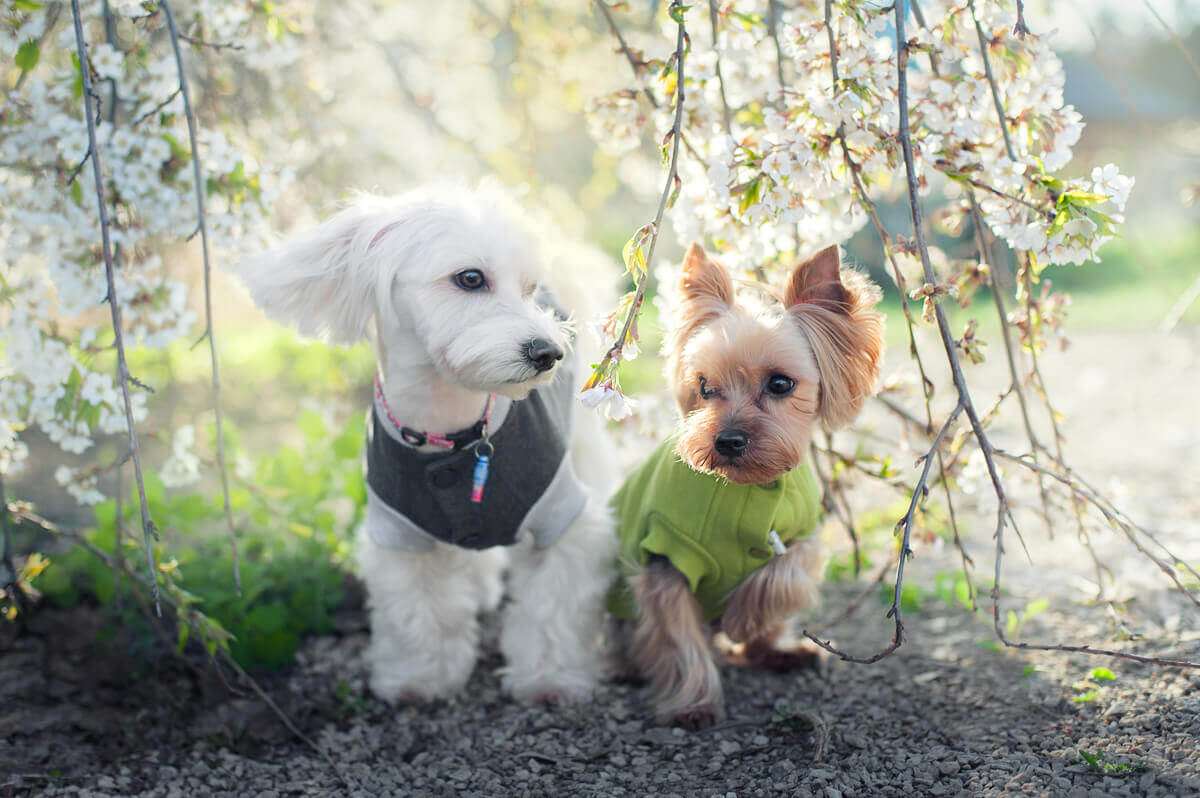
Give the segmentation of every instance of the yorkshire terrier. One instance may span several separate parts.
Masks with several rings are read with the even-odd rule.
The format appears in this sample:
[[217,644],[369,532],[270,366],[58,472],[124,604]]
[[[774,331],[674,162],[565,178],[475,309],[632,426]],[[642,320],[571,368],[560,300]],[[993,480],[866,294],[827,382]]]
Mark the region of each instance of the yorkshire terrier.
[[874,310],[881,291],[863,275],[842,269],[836,245],[796,265],[780,292],[766,287],[770,297],[736,296],[730,273],[695,243],[686,254],[680,286],[682,298],[667,345],[667,375],[683,419],[678,429],[631,475],[613,498],[622,548],[622,578],[610,596],[610,610],[618,617],[636,621],[627,653],[637,671],[649,680],[658,721],[699,727],[725,717],[724,698],[711,637],[719,630],[734,643],[743,663],[780,670],[813,664],[814,649],[780,642],[788,619],[816,601],[823,564],[817,530],[821,510],[819,486],[806,459],[815,422],[832,429],[852,422],[875,387],[883,346],[883,316]]

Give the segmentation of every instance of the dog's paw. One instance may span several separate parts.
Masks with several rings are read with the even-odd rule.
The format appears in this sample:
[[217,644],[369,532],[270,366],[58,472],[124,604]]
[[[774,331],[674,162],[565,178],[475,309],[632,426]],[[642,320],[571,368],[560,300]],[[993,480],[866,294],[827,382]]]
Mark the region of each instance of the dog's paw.
[[658,719],[663,725],[675,726],[693,731],[706,728],[724,719],[726,715],[723,701],[705,702],[680,709],[674,709],[668,712],[660,713]]
[[521,703],[555,706],[583,703],[592,700],[596,687],[596,680],[591,674],[580,671],[559,671],[530,678],[507,673],[502,678],[502,685],[505,692]]
[[396,705],[422,703],[451,697],[462,689],[463,684],[444,682],[413,682],[408,680],[389,678],[377,674],[370,679],[370,690],[380,699],[389,704]]
[[778,646],[774,641],[760,639],[746,645],[742,654],[746,665],[776,672],[785,673],[803,670],[813,671],[818,675],[823,675],[828,666],[829,656],[824,650],[808,641],[802,641]]

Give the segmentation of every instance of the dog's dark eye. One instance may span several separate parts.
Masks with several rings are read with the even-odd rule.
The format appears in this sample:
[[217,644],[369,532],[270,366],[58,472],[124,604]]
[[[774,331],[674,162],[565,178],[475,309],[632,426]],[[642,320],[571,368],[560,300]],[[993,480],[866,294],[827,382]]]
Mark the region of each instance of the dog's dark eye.
[[699,391],[702,398],[707,399],[713,398],[718,394],[718,390],[709,388],[705,377],[701,376],[699,379]]
[[484,273],[478,269],[466,269],[458,272],[454,275],[453,279],[456,285],[460,288],[467,291],[476,291],[486,288],[487,282]]
[[767,380],[765,386],[765,391],[769,394],[776,397],[784,397],[791,393],[794,389],[796,384],[794,380],[782,374],[772,374]]

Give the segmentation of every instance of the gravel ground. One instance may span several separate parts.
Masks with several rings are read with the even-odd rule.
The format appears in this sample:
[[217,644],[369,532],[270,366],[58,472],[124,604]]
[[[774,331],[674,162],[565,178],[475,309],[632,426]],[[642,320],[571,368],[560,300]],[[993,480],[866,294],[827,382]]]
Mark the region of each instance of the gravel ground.
[[[347,607],[333,636],[309,641],[292,673],[263,683],[276,701],[338,766],[293,737],[257,698],[231,694],[211,672],[164,657],[132,675],[113,641],[97,642],[100,614],[87,608],[37,613],[28,634],[0,640],[0,795],[534,795],[825,796],[955,795],[1200,796],[1200,673],[1100,658],[994,649],[988,614],[973,615],[929,594],[904,620],[908,641],[896,654],[868,667],[832,660],[822,674],[776,674],[726,667],[729,721],[696,733],[655,726],[636,686],[606,683],[592,706],[558,708],[518,706],[499,694],[494,626],[465,698],[390,709],[368,693],[359,657],[367,638],[361,607]],[[1114,477],[1169,543],[1196,552],[1200,467],[1195,402],[1161,403],[1161,396],[1200,394],[1200,337],[1195,330],[1168,340],[1122,335],[1088,337],[1050,378],[1068,413],[1079,417],[1074,451],[1100,483]],[[1088,568],[1065,534],[1035,550],[1038,568],[1014,557],[1005,567],[1021,577],[1004,599],[1018,611],[1041,587],[1056,597],[1051,608],[1023,623],[1023,638],[1115,644],[1113,608],[1084,602],[1071,586]],[[1200,659],[1200,617],[1113,538],[1097,542],[1132,578],[1119,596],[1121,630],[1146,636],[1136,644],[1142,653]],[[829,631],[839,646],[862,655],[876,651],[890,639],[891,627],[873,596],[853,618]],[[954,569],[952,553],[925,546],[913,562],[912,579],[930,590],[937,574]],[[834,616],[863,590],[863,584],[830,584],[823,611]],[[978,533],[979,572],[990,575],[985,531]]]

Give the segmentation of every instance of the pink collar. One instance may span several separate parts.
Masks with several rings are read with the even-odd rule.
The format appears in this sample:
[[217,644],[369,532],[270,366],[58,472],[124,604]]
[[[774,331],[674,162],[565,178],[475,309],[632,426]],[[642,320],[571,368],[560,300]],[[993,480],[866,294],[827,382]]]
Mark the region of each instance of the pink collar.
[[442,435],[417,430],[399,423],[394,416],[383,394],[378,371],[374,379],[374,396],[383,409],[388,420],[397,431],[404,442],[416,448],[427,444],[439,448],[449,450],[463,449],[487,437],[490,418],[495,402],[496,394],[489,394],[482,416],[474,425],[457,432]]

